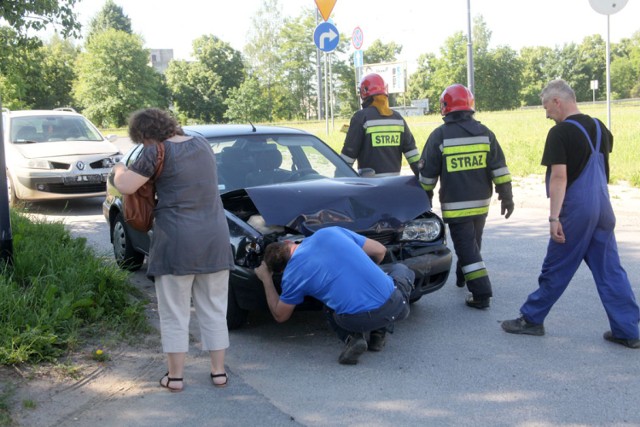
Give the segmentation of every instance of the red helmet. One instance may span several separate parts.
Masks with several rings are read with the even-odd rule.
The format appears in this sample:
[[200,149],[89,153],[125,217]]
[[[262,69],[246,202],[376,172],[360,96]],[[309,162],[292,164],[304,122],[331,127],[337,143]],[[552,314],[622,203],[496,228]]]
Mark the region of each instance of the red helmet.
[[381,94],[388,95],[386,86],[384,81],[380,75],[375,73],[371,73],[363,77],[360,84],[360,96],[362,100],[374,95]]
[[474,96],[468,88],[461,84],[455,84],[446,88],[443,92],[440,98],[441,115],[445,116],[450,113],[456,111],[469,111],[474,112],[475,103]]

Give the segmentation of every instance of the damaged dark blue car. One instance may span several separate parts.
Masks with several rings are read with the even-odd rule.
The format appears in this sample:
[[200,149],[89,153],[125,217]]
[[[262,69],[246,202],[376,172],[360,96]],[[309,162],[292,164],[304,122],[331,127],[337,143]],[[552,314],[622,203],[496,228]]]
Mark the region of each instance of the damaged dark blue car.
[[[386,245],[387,253],[381,267],[385,269],[397,262],[403,262],[415,272],[415,289],[410,297],[413,303],[424,295],[439,289],[446,283],[452,263],[452,254],[446,244],[445,227],[440,217],[432,212],[428,198],[413,175],[379,177],[371,170],[356,172],[334,151],[316,136],[301,130],[283,127],[243,125],[199,125],[183,127],[186,134],[199,134],[209,141],[216,156],[220,192],[230,230],[230,243],[234,256],[235,266],[230,275],[227,321],[230,329],[241,327],[247,320],[248,313],[253,310],[268,310],[262,285],[253,272],[262,260],[265,248],[271,243],[282,240],[302,240],[324,226],[342,226]],[[123,198],[109,182],[102,212],[110,226],[110,236],[117,264],[131,271],[140,269],[148,252],[151,232],[143,233],[128,227],[123,218]],[[128,164],[134,161],[143,149],[141,145],[132,148],[122,160]],[[321,307],[318,301],[310,299],[296,309],[312,309]],[[279,291],[279,277],[273,277]]]

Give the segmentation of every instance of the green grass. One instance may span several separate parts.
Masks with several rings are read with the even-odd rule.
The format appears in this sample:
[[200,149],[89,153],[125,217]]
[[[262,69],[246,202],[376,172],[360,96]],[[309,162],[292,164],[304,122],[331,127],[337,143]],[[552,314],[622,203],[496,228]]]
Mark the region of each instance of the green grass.
[[138,291],[129,283],[127,273],[98,257],[82,238],[72,238],[61,222],[32,221],[15,211],[11,211],[14,268],[3,266],[0,277],[0,364],[7,365],[53,361],[84,344],[87,339],[115,334],[124,335],[146,331],[148,327],[144,313],[145,303]]

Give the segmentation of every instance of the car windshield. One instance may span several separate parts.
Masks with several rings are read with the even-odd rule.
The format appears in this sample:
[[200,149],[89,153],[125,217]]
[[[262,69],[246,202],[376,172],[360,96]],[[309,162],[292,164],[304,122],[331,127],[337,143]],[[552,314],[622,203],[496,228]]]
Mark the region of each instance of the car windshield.
[[11,130],[10,141],[14,143],[35,143],[61,141],[102,141],[103,139],[99,132],[88,120],[81,116],[61,115],[43,115],[41,116],[27,116],[15,117],[11,119]]
[[217,158],[218,176],[221,193],[242,188],[297,181],[327,178],[353,177],[358,175],[331,148],[313,135],[254,135],[238,137],[216,137],[208,139]]

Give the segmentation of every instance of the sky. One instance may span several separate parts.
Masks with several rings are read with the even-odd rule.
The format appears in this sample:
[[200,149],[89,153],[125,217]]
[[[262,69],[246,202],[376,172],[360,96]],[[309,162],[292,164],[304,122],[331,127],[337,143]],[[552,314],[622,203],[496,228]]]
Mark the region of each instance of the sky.
[[[607,40],[607,20],[609,20],[609,39],[612,44],[640,30],[640,0],[611,0],[610,3],[623,4],[623,8],[608,16],[595,11],[589,1],[609,4],[608,0],[337,0],[330,17],[342,34],[350,37],[357,26],[363,33],[363,51],[375,40],[379,38],[383,43],[396,42],[404,47],[398,61],[407,61],[409,70],[413,68],[419,54],[430,53],[438,54],[446,39],[459,31],[466,35],[469,12],[472,19],[481,14],[492,34],[490,48],[505,44],[516,50],[526,46],[561,46],[571,42],[580,43],[585,36],[599,34]],[[174,59],[191,59],[192,40],[204,35],[215,35],[241,52],[246,43],[253,13],[261,8],[263,0],[130,0],[114,0],[131,20],[133,31],[143,37],[147,49],[174,49]],[[104,5],[105,0],[79,0],[75,8],[84,29]],[[315,0],[278,0],[284,16],[298,16],[304,8],[316,9]],[[356,49],[351,46],[351,53]]]

